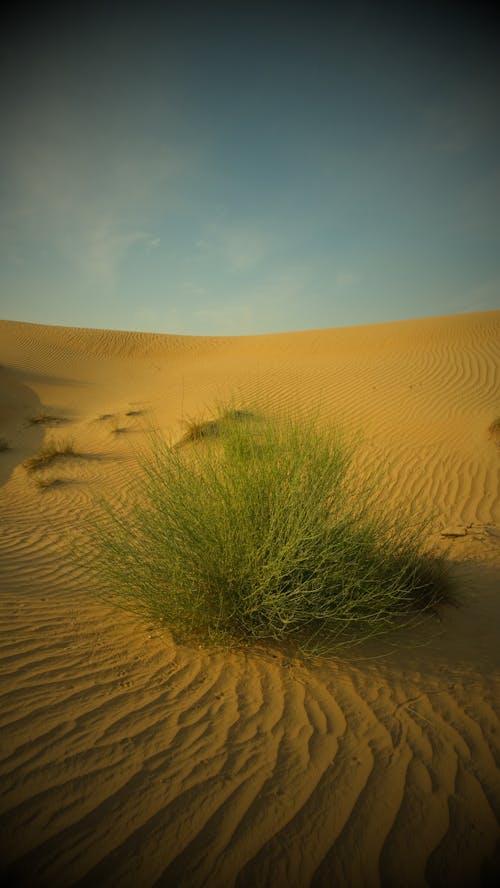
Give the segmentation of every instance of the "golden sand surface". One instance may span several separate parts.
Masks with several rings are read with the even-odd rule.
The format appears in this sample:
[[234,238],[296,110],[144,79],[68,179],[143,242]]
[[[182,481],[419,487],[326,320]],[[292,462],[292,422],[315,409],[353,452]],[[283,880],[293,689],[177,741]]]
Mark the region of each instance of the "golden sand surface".
[[[39,886],[288,886],[491,886],[500,872],[499,682],[500,674],[500,511],[499,488],[500,436],[488,430],[500,413],[500,313],[494,311],[365,326],[256,336],[216,337],[160,335],[0,322],[0,435],[10,446],[0,453],[0,838],[2,871],[8,884]],[[435,515],[432,540],[446,547],[460,606],[445,606],[439,621],[430,617],[410,635],[400,632],[390,649],[382,643],[310,663],[264,647],[227,652],[176,643],[168,631],[93,597],[84,568],[72,554],[72,543],[103,492],[119,507],[137,468],[137,452],[152,427],[180,438],[182,417],[206,414],[214,400],[234,394],[278,408],[318,406],[323,417],[363,431],[366,465],[390,465],[385,495]],[[23,464],[47,439],[71,437],[80,456],[60,461],[35,474],[50,484],[41,490]],[[42,413],[61,421],[30,423]]]

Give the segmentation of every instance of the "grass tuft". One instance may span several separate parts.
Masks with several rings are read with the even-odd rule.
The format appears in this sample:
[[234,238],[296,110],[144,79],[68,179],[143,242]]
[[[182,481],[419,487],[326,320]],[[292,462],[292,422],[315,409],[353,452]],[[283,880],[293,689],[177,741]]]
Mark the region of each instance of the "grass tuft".
[[3,438],[0,438],[0,452],[5,452],[11,449],[10,443],[9,443],[7,439]]
[[388,631],[396,623],[411,621],[446,598],[447,583],[443,563],[424,551],[428,526],[399,511],[382,507],[376,479],[361,484],[356,466],[357,446],[337,429],[328,429],[307,417],[261,417],[246,411],[225,411],[218,420],[189,425],[180,447],[152,434],[150,451],[142,457],[142,472],[128,510],[117,512],[105,501],[91,531],[92,563],[101,594],[193,637],[219,642],[255,639],[291,640],[307,652],[345,640],[353,641]]
[[252,419],[252,414],[250,411],[231,408],[221,408],[218,419],[202,420],[192,418],[182,421],[186,430],[183,436],[174,446],[177,447],[183,447],[188,444],[219,436],[221,430],[228,421],[242,421]]
[[495,436],[500,435],[500,417],[497,417],[490,425],[488,430],[491,435]]
[[113,423],[112,427],[110,431],[112,435],[120,435],[128,431],[127,427],[120,424],[119,420],[114,420]]
[[64,480],[57,478],[36,478],[35,482],[38,488],[42,491],[60,486],[64,484]]
[[41,412],[36,415],[30,418],[29,423],[30,425],[53,424],[60,424],[66,421],[61,417],[54,416],[43,412]]
[[176,447],[182,447],[193,442],[197,442],[210,437],[216,437],[219,433],[219,423],[215,420],[203,420],[187,419],[182,422],[186,430],[181,439],[177,442]]
[[50,441],[35,454],[26,460],[23,464],[27,471],[32,472],[44,468],[52,463],[57,459],[61,457],[76,456],[80,455],[75,451],[73,441],[68,439],[60,442]]

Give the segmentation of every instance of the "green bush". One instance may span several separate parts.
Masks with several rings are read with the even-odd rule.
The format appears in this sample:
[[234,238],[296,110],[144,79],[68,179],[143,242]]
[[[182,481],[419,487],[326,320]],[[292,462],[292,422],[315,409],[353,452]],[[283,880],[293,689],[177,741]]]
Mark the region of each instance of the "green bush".
[[305,650],[343,639],[353,640],[384,632],[396,622],[411,619],[443,599],[446,587],[441,562],[423,554],[426,527],[380,506],[376,482],[359,482],[359,448],[337,429],[328,429],[306,416],[269,417],[232,409],[216,421],[216,435],[186,437],[173,447],[158,435],[152,436],[150,452],[142,456],[140,474],[132,502],[119,512],[105,501],[92,529],[93,558],[100,594],[131,607],[188,635],[208,640],[291,639]]

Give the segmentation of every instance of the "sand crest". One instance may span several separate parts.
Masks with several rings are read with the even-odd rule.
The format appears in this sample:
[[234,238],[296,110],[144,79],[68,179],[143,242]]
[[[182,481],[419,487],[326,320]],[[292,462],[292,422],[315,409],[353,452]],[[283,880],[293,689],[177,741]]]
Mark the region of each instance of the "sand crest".
[[[168,336],[0,322],[0,481],[0,836],[2,872],[8,883],[34,886],[105,885],[136,886],[395,886],[490,885],[500,873],[499,618],[500,521],[498,436],[489,430],[500,414],[500,312],[483,312],[413,321],[265,336],[219,337]],[[308,664],[265,648],[226,653],[175,643],[169,633],[90,596],[87,576],[68,549],[102,491],[119,504],[136,469],[136,452],[152,426],[180,438],[182,416],[193,416],[236,389],[243,399],[261,399],[276,407],[321,405],[321,415],[363,431],[367,466],[391,462],[387,496],[434,515],[433,540],[447,548],[461,602],[390,647],[380,642],[330,660]],[[35,474],[47,483],[40,488],[22,463],[51,438],[72,438],[78,457],[60,460]]]

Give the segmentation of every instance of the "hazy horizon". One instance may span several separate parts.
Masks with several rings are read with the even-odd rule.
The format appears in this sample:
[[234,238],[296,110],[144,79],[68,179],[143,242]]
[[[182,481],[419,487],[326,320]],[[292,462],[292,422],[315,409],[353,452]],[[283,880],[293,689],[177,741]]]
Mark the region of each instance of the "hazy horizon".
[[11,23],[3,30],[0,90],[3,127],[0,162],[3,183],[0,210],[0,315],[3,319],[70,326],[198,335],[246,335],[375,323],[500,308],[500,71],[494,22],[480,6],[451,13],[438,4],[413,8],[358,3],[309,6],[195,5],[147,4],[121,8],[119,20],[110,10],[89,6],[65,15],[41,8],[33,19]]
[[107,330],[125,333],[139,333],[184,336],[228,337],[260,336],[310,332],[340,328],[355,327],[366,327],[391,324],[398,325],[414,321],[421,321],[458,316],[480,314],[500,311],[499,307],[488,309],[471,309],[467,311],[450,312],[444,314],[415,315],[415,316],[378,321],[359,321],[351,323],[341,323],[328,325],[321,327],[313,326],[282,330],[277,330],[254,333],[195,333],[181,332],[174,330],[154,330],[116,325],[112,327],[100,326],[93,324],[68,324],[38,320],[22,320],[17,317],[8,318],[3,316],[0,320],[16,324],[31,324],[53,328],[92,330]]

